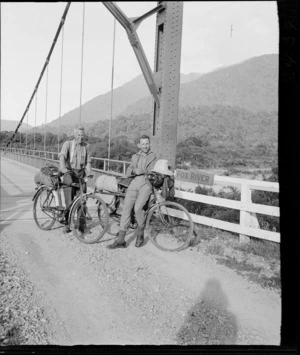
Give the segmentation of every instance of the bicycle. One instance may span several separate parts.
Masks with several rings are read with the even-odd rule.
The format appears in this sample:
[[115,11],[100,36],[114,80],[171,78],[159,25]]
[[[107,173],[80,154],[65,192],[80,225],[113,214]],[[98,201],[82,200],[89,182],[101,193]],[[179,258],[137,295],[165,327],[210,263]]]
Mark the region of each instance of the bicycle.
[[[153,190],[149,200],[144,208],[146,212],[145,223],[145,235],[155,246],[164,251],[179,251],[184,249],[190,245],[191,240],[193,237],[194,227],[192,219],[188,211],[179,203],[166,200],[167,201],[162,201],[162,197],[159,190],[152,185]],[[109,224],[107,228],[107,232],[115,237],[118,234],[112,230],[115,230],[115,224],[119,224],[121,215],[118,211],[125,197],[126,191],[128,187],[124,185],[119,181],[118,185],[119,189],[119,192],[113,192],[94,188],[96,193],[107,195],[114,195],[113,203],[107,204],[107,206],[109,213]],[[134,230],[137,226],[134,211],[132,209],[130,228]]]
[[[70,226],[76,238],[83,243],[90,244],[98,242],[102,238],[106,231],[109,219],[107,206],[101,198],[93,193],[83,193],[83,183],[88,181],[89,177],[82,178],[77,176],[72,170],[68,172],[78,177],[79,183],[75,183],[67,184],[63,183],[59,180],[57,187],[53,186],[40,185],[33,197],[33,213],[34,219],[38,227],[43,230],[50,230],[56,222]],[[81,190],[78,197],[76,197],[68,208],[61,207],[61,193],[63,189],[71,186]],[[59,178],[65,174],[58,172],[51,175]]]

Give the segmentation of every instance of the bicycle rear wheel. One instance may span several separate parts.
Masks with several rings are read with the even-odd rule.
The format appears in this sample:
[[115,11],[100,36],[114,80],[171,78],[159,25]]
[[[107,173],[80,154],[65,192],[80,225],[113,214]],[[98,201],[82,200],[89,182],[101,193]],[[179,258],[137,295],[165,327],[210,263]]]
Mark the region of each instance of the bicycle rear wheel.
[[188,211],[181,205],[177,203],[169,201],[165,201],[152,207],[147,216],[145,232],[153,244],[160,249],[166,251],[178,251],[188,247],[193,236],[193,221]]
[[53,226],[55,222],[55,217],[56,205],[54,196],[51,188],[44,186],[37,194],[34,200],[33,209],[33,213],[34,219],[38,227],[43,230],[50,230]]
[[90,244],[98,242],[105,234],[107,229],[108,223],[108,211],[107,207],[105,203],[102,199],[97,196],[93,194],[85,194],[82,199],[78,199],[74,206],[72,210],[71,219],[71,224],[75,237],[83,243]]

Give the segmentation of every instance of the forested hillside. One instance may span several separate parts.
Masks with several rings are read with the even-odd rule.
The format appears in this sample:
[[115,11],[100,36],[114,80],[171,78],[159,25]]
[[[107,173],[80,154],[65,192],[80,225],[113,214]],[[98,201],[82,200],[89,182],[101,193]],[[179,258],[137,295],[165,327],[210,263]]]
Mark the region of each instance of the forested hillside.
[[[237,107],[215,106],[211,107],[206,106],[198,107],[186,107],[179,110],[177,157],[176,161],[178,167],[187,167],[191,165],[200,168],[224,168],[239,167],[256,168],[277,167],[277,112],[264,112],[254,113]],[[130,160],[131,155],[136,151],[136,139],[143,133],[151,135],[152,119],[151,114],[144,114],[127,117],[119,117],[112,123],[112,146],[111,159]],[[109,120],[98,122],[98,123],[87,128],[86,132],[91,146],[93,156],[106,158],[108,149],[108,138]],[[57,135],[48,131],[46,144],[49,150],[57,151]],[[43,132],[36,134],[36,145],[38,149],[43,149]],[[60,134],[61,143],[72,136],[72,132],[68,134]],[[10,134],[3,132],[0,137],[2,142],[6,142]],[[33,148],[33,134],[29,134],[28,143],[29,147]],[[22,143],[26,143],[26,136],[22,134]],[[18,145],[20,137],[18,135],[16,140]]]
[[[234,166],[244,166],[253,167],[273,165],[277,165],[277,112],[263,112],[255,113],[236,107],[216,105],[212,107],[205,106],[199,107],[184,107],[179,110],[177,161],[179,164],[190,164],[200,167],[212,168]],[[121,116],[112,123],[112,136],[116,138],[125,136],[127,140],[133,142],[143,133],[151,135],[152,123],[151,113],[139,115],[132,115],[128,117]],[[99,137],[102,141],[108,134],[108,121],[98,123],[87,130],[89,136]]]

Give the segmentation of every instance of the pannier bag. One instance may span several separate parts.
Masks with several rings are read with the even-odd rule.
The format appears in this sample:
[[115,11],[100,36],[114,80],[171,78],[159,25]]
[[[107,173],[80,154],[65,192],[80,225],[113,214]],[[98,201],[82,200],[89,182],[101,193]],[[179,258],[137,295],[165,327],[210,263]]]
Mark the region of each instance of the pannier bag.
[[100,175],[96,180],[95,186],[98,191],[101,190],[113,192],[118,192],[118,185],[116,177],[107,175]]
[[[100,175],[96,180],[95,185],[96,191],[117,192],[119,191],[116,177],[105,175]],[[115,201],[115,196],[112,194],[105,194],[97,193],[97,195],[104,200],[104,201],[108,206],[113,206]]]
[[147,177],[153,187],[158,188],[162,187],[162,186],[164,182],[164,176],[162,174],[154,172],[152,172],[148,174]]
[[59,176],[55,176],[53,175],[59,173],[59,169],[55,166],[54,165],[46,164],[46,166],[42,168],[41,169],[34,177],[34,181],[37,185],[41,185],[42,184],[48,186],[57,188],[60,180]]

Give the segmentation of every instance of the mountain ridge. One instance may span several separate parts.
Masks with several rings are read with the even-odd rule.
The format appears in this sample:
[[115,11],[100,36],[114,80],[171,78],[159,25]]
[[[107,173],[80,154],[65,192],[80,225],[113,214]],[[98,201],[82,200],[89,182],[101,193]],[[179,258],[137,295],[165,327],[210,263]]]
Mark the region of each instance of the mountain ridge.
[[[214,105],[217,104],[228,106],[239,106],[244,108],[249,111],[257,112],[262,111],[273,111],[278,109],[278,80],[274,80],[274,77],[278,77],[278,54],[267,54],[248,59],[241,62],[224,67],[218,68],[205,74],[199,73],[181,74],[181,78],[179,107],[192,106]],[[114,90],[113,120],[120,116],[129,116],[137,113],[142,114],[152,111],[153,101],[143,76],[139,75],[124,85]],[[111,93],[109,92],[91,99],[82,106],[82,121],[87,125],[106,120],[110,118],[110,113]],[[78,121],[79,113],[79,108],[75,108],[61,117],[61,125],[65,130],[69,130],[76,125],[73,123]],[[47,125],[50,127],[58,127],[58,118]]]
[[[19,123],[19,121],[9,120],[1,119],[0,124],[0,130],[1,132],[6,131],[15,131]],[[21,133],[22,132],[28,130],[30,130],[34,127],[29,124],[23,122],[20,128]]]
[[[240,106],[250,111],[256,112],[261,111],[272,111],[277,110],[278,100],[278,82],[274,80],[274,75],[278,75],[278,54],[270,54],[256,57],[225,67],[221,67],[203,75],[199,78],[190,82],[182,84],[180,90],[179,107],[190,106],[198,106],[219,104],[233,106]],[[121,115],[127,116],[138,112],[143,113],[150,112],[147,108],[149,107],[150,97],[146,97],[141,99],[133,105],[129,106]]]
[[[139,75],[125,84],[113,90],[114,105],[113,109],[114,118],[121,114],[126,109],[128,105],[133,104],[140,99],[150,94],[147,86],[142,74]],[[99,95],[91,99],[82,105],[82,120],[86,123],[94,123],[100,120],[105,120],[110,118],[111,100],[111,93],[110,91],[104,94]],[[61,121],[62,126],[74,125],[74,118],[79,117],[79,108],[75,108],[62,116]],[[189,74],[181,74],[181,80],[185,83],[196,79],[203,74],[197,73],[191,73]],[[49,127],[58,127],[59,118],[58,118],[46,125]]]

